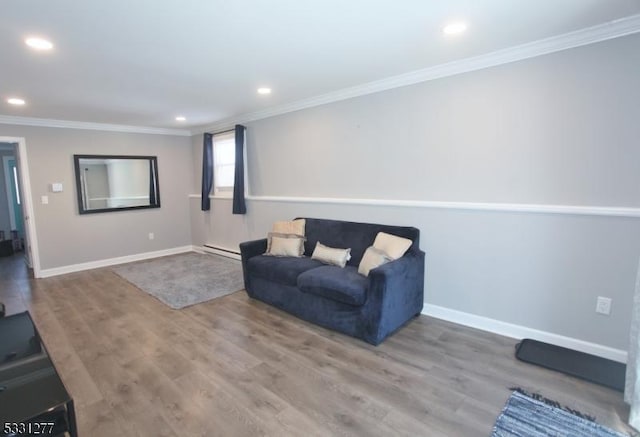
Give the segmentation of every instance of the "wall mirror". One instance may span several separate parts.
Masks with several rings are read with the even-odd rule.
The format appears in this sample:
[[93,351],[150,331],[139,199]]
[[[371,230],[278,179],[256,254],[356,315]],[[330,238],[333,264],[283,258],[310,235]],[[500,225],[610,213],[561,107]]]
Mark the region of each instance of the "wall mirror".
[[103,212],[160,207],[160,201],[157,162],[157,157],[153,156],[82,155],[74,155],[74,162],[78,205],[80,214],[96,213]]

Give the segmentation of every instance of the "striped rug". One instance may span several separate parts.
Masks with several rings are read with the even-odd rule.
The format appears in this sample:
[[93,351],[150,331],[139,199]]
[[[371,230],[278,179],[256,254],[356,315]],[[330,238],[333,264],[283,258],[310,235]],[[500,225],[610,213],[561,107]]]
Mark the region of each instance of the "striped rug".
[[537,400],[515,390],[508,400],[502,412],[498,418],[493,428],[492,437],[621,437],[626,435],[605,427],[595,422],[571,413],[555,406],[549,405],[541,400]]

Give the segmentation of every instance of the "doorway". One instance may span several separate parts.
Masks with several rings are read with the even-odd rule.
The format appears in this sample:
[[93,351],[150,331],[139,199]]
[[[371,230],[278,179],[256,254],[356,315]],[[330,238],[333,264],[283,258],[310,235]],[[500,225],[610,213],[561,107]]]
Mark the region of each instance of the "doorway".
[[7,224],[3,223],[3,219],[0,215],[0,230],[5,229],[5,239],[11,239],[14,251],[24,250],[24,259],[28,267],[33,268],[33,273],[36,278],[40,276],[40,269],[35,224],[31,199],[31,189],[27,161],[26,142],[24,138],[16,137],[6,137],[0,136],[0,153],[2,157],[2,171],[4,175],[1,186],[5,184],[4,195],[0,195],[0,200],[6,198],[5,204],[1,205],[2,210],[6,211],[5,217]]

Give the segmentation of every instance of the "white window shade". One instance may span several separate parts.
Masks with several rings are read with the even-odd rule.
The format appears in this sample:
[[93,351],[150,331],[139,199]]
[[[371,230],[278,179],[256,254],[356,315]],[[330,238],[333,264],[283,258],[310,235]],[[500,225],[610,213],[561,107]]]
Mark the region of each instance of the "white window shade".
[[214,174],[214,194],[230,195],[233,191],[235,170],[235,133],[233,132],[218,134],[213,136],[213,152]]

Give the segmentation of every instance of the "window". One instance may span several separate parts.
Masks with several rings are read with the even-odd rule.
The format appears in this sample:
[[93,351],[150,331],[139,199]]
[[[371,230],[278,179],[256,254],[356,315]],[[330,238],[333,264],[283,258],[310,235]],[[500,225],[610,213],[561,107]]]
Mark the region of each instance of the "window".
[[19,206],[21,203],[20,195],[19,182],[17,171],[17,169],[14,165],[13,169],[13,173],[15,186],[16,202]]
[[213,135],[213,140],[214,188],[213,186],[214,195],[218,195],[222,196],[231,197],[233,193],[235,173],[235,131]]

